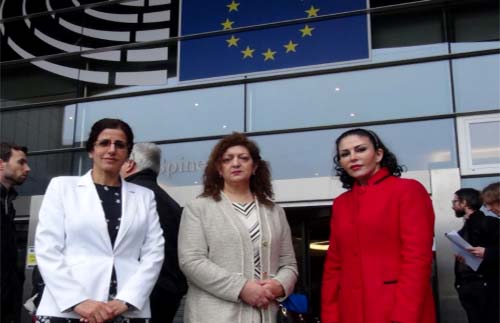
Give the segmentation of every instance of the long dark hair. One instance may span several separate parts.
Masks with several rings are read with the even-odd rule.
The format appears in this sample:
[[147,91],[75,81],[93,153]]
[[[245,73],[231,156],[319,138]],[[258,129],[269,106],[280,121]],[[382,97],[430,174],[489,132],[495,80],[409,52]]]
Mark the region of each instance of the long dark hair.
[[259,148],[255,142],[247,138],[244,134],[233,132],[232,134],[224,137],[216,144],[212,150],[203,175],[204,188],[201,196],[206,197],[211,197],[217,201],[221,201],[221,191],[223,190],[224,180],[220,175],[218,170],[222,157],[226,150],[234,146],[243,146],[248,150],[252,158],[254,164],[257,168],[254,175],[250,177],[250,190],[257,198],[260,203],[269,206],[275,205],[271,200],[274,196],[274,194],[271,183],[271,176],[269,166],[267,162],[261,158]]
[[333,159],[337,176],[339,176],[344,188],[349,189],[354,185],[355,179],[352,177],[341,167],[339,159],[339,144],[341,140],[348,136],[355,135],[369,138],[375,150],[379,149],[383,149],[383,157],[380,162],[380,166],[388,169],[389,173],[400,178],[402,172],[404,171],[404,166],[398,164],[396,156],[385,146],[376,133],[370,130],[359,128],[344,131],[336,140],[336,153]]

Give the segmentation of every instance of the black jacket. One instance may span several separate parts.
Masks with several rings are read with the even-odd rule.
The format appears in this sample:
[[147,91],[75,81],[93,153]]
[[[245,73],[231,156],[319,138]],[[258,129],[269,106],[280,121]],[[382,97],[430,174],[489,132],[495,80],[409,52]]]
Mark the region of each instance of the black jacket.
[[474,271],[467,265],[455,262],[456,283],[460,284],[467,280],[482,279],[493,281],[498,281],[499,271],[499,226],[500,220],[494,217],[486,216],[480,211],[476,211],[466,220],[461,230],[457,233],[474,247],[485,247],[485,252],[483,260],[477,271]]
[[163,230],[163,234],[165,241],[165,257],[158,281],[154,289],[159,288],[168,293],[180,297],[186,293],[187,289],[187,285],[186,280],[179,268],[177,248],[177,240],[181,214],[181,208],[176,201],[171,198],[157,183],[157,174],[151,170],[147,169],[136,173],[126,178],[127,181],[150,189],[154,192],[157,205],[157,209],[161,226]]
[[3,305],[8,304],[14,299],[19,298],[21,293],[24,279],[24,274],[23,269],[18,267],[18,250],[16,238],[16,231],[14,222],[15,214],[15,210],[13,204],[13,200],[17,197],[17,193],[12,187],[9,191],[2,185],[0,183],[0,201],[1,231],[1,287],[0,291],[1,295],[1,301]]

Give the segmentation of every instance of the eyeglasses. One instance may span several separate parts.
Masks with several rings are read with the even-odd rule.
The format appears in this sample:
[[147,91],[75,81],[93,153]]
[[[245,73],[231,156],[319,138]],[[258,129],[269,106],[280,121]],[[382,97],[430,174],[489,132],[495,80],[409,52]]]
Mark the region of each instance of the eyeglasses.
[[95,146],[102,148],[107,148],[111,146],[112,144],[114,145],[116,149],[126,149],[127,147],[127,143],[119,140],[113,141],[109,139],[104,139],[95,143]]

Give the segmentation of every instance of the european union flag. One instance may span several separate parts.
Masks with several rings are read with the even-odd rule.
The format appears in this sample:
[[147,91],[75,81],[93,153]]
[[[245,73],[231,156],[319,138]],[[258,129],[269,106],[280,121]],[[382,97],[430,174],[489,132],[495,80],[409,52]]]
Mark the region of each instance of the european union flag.
[[[365,59],[369,57],[368,18],[366,14],[361,14],[314,22],[303,23],[202,38],[181,41],[180,50],[180,81],[232,75],[297,67]],[[323,15],[367,8],[367,0],[187,0],[182,0],[181,11],[181,35],[190,35],[209,31],[228,30],[241,27]]]

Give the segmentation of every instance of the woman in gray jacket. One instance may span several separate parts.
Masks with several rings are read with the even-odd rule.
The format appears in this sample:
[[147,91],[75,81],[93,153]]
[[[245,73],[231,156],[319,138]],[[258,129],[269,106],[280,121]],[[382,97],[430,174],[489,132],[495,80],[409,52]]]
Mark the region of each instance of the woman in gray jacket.
[[204,175],[204,190],[200,197],[192,201],[184,209],[179,230],[179,258],[180,266],[187,278],[189,285],[184,316],[185,323],[213,322],[222,323],[271,323],[276,321],[277,301],[284,299],[292,292],[298,275],[296,261],[292,243],[290,229],[283,209],[271,201],[273,195],[270,172],[266,161],[262,160],[257,145],[242,134],[234,133],[220,140],[212,150]]

